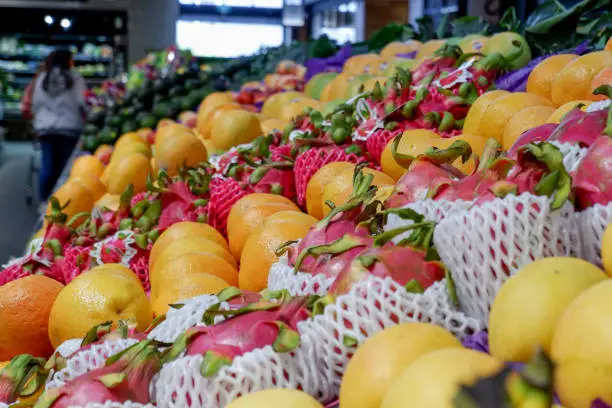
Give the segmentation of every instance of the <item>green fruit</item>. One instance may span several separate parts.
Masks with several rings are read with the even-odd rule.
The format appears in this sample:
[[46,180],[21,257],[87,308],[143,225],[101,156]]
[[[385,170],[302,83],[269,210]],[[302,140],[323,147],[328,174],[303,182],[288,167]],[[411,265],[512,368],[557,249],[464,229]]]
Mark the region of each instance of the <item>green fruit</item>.
[[305,88],[305,94],[314,99],[320,99],[321,94],[326,85],[337,76],[337,73],[331,72],[333,73],[321,73],[314,76],[307,84]]
[[92,152],[92,153],[95,151],[99,144],[99,142],[98,138],[94,135],[85,135],[83,139],[83,148],[85,151]]
[[361,88],[364,83],[374,77],[369,74],[363,74],[355,77],[350,81],[348,87],[346,96],[349,98],[353,97],[359,94]]
[[482,51],[483,54],[488,55],[495,53],[500,53],[505,57],[510,59],[510,67],[513,69],[518,69],[527,65],[530,61],[532,57],[530,48],[524,37],[517,33],[513,32],[503,32],[495,35],[488,40]]
[[322,108],[322,112],[324,116],[326,116],[330,114],[339,106],[346,102],[346,100],[344,99],[337,99],[329,102],[325,104]]
[[464,53],[481,52],[487,42],[489,38],[485,36],[478,34],[470,34],[463,38],[458,44],[458,45]]
[[121,130],[122,134],[123,134],[136,131],[138,128],[139,123],[133,119],[129,119],[124,122],[121,128]]
[[117,136],[117,132],[115,130],[108,128],[103,128],[98,135],[98,137],[100,144],[113,144]]
[[154,115],[148,114],[147,115],[140,119],[140,127],[143,128],[150,128],[152,129],[156,127],[158,121],[156,117]]
[[100,129],[95,125],[90,123],[86,123],[88,124],[85,124],[83,131],[84,134],[94,134],[98,133]]
[[462,37],[452,37],[448,39],[447,40],[445,44],[449,45],[453,45],[458,46],[459,44],[463,39]]

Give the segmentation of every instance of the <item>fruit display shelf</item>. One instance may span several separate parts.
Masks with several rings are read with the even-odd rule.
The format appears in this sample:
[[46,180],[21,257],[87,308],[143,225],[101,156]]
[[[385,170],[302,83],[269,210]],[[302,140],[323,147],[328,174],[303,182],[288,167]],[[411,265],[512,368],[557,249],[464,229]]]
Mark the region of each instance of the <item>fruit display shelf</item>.
[[[542,56],[528,29],[547,19],[548,7],[526,24],[514,26],[511,12],[494,28],[477,19],[457,21],[434,37],[422,21],[417,30],[392,24],[362,46],[322,43],[329,53],[293,61],[281,56],[295,47],[277,49],[279,60],[259,56],[184,76],[180,71],[138,88],[157,109],[136,105],[140,95],[129,95],[89,123],[87,134],[104,139],[75,153],[67,178],[48,201],[46,222],[24,256],[4,266],[0,276],[0,325],[14,328],[9,336],[0,336],[0,358],[8,363],[0,375],[12,393],[0,400],[47,408],[74,406],[85,408],[235,408],[276,407],[330,408],[339,406],[372,408],[476,406],[603,408],[612,405],[612,379],[599,375],[611,366],[609,321],[612,317],[612,197],[607,190],[612,171],[605,165],[612,150],[612,42],[604,27],[566,42]],[[600,3],[586,3],[550,17],[546,31],[571,14],[562,29],[580,29],[581,13],[599,11]],[[181,100],[201,86],[207,89],[191,110],[180,113],[163,105],[171,99]],[[260,61],[274,65],[247,82],[250,66]],[[463,38],[444,39],[462,25],[473,30]],[[144,113],[156,116],[146,127]],[[124,124],[138,117],[136,129]]]

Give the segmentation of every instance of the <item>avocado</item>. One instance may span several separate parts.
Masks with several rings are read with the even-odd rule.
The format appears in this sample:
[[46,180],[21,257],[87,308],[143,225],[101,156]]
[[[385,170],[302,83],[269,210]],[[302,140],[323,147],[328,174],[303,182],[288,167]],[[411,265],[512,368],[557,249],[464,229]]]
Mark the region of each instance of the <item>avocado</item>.
[[83,138],[83,150],[92,153],[95,151],[100,144],[100,139],[93,134],[85,134]]
[[141,128],[149,128],[154,129],[157,125],[158,120],[157,119],[154,115],[150,114],[147,114],[138,120]]
[[121,133],[123,134],[136,131],[139,127],[139,123],[136,120],[132,119],[127,119],[123,124],[121,128]]
[[105,124],[106,126],[117,127],[121,126],[122,120],[123,119],[119,116],[114,114],[110,114],[106,116]]
[[84,127],[83,132],[85,134],[96,134],[100,130],[99,127],[94,124],[90,123],[86,123]]
[[117,131],[114,129],[109,127],[105,127],[99,132],[98,137],[100,144],[113,144],[115,140],[117,137]]

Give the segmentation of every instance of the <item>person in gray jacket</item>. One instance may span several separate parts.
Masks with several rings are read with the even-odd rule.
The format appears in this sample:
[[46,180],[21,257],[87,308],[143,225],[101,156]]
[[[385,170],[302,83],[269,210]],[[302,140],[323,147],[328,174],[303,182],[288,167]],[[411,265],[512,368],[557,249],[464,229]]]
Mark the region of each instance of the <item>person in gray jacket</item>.
[[39,182],[39,192],[41,200],[47,200],[50,194],[78,141],[83,129],[85,120],[85,99],[86,83],[82,76],[72,70],[73,64],[72,53],[68,50],[56,50],[50,54],[46,61],[45,71],[38,76],[33,84],[32,110],[34,117],[34,128],[41,142],[42,154],[42,159]]

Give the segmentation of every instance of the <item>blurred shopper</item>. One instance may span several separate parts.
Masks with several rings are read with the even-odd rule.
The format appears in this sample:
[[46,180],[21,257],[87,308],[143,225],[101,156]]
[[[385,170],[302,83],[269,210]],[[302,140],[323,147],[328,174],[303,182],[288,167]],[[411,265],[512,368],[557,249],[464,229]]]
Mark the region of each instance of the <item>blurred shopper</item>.
[[73,68],[72,52],[66,50],[56,50],[47,58],[45,72],[41,73],[35,81],[32,99],[32,110],[34,117],[34,128],[41,142],[42,158],[39,183],[39,198],[44,201],[49,197],[55,184],[60,176],[78,141],[84,126],[84,117],[85,105],[84,94],[86,90],[85,80]]

